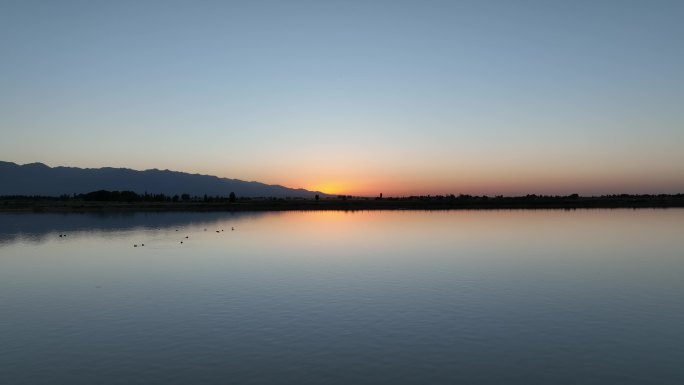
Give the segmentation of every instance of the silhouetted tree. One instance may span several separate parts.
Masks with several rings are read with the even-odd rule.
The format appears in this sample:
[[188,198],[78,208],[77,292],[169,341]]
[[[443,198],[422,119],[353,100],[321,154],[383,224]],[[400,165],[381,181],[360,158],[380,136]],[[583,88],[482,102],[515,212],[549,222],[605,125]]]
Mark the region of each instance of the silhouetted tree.
[[318,201],[320,197],[319,198],[319,194],[316,194],[315,196],[315,200]]
[[234,192],[231,192],[229,195],[229,202],[235,202],[236,198],[236,196]]

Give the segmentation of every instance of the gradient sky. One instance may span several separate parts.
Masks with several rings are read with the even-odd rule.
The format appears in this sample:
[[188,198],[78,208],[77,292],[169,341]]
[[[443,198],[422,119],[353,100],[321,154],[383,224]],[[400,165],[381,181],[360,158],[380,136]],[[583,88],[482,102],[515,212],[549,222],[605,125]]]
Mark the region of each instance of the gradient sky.
[[4,1],[0,2],[0,160],[22,163],[41,161],[52,166],[162,168],[358,195],[461,194],[568,194],[684,192],[684,1],[113,1]]

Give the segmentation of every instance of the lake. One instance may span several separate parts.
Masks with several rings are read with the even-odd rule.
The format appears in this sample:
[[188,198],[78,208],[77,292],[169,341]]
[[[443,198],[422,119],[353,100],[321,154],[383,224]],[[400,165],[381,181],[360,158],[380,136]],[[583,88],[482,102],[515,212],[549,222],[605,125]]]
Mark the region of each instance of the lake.
[[613,210],[403,211],[353,212],[44,214],[0,212],[0,384],[275,384],[684,384],[684,209]]

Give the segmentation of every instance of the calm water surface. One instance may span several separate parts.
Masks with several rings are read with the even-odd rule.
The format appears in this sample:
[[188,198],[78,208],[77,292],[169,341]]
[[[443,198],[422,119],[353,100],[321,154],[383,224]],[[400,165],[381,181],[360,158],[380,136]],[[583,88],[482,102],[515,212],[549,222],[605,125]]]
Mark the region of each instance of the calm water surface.
[[371,384],[683,384],[684,376],[684,209],[642,210],[387,212],[306,212],[239,214],[214,213],[58,214],[0,214],[0,384]]

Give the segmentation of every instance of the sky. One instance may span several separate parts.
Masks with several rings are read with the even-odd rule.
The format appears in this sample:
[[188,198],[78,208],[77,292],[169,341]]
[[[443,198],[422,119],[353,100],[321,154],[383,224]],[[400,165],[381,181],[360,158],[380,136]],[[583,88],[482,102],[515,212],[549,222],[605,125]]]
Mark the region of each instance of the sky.
[[360,1],[95,1],[0,1],[0,160],[21,163],[42,162],[51,166],[151,168],[176,170],[311,189],[337,194],[395,196],[437,194],[515,195],[535,194],[683,193],[684,185],[684,1]]

